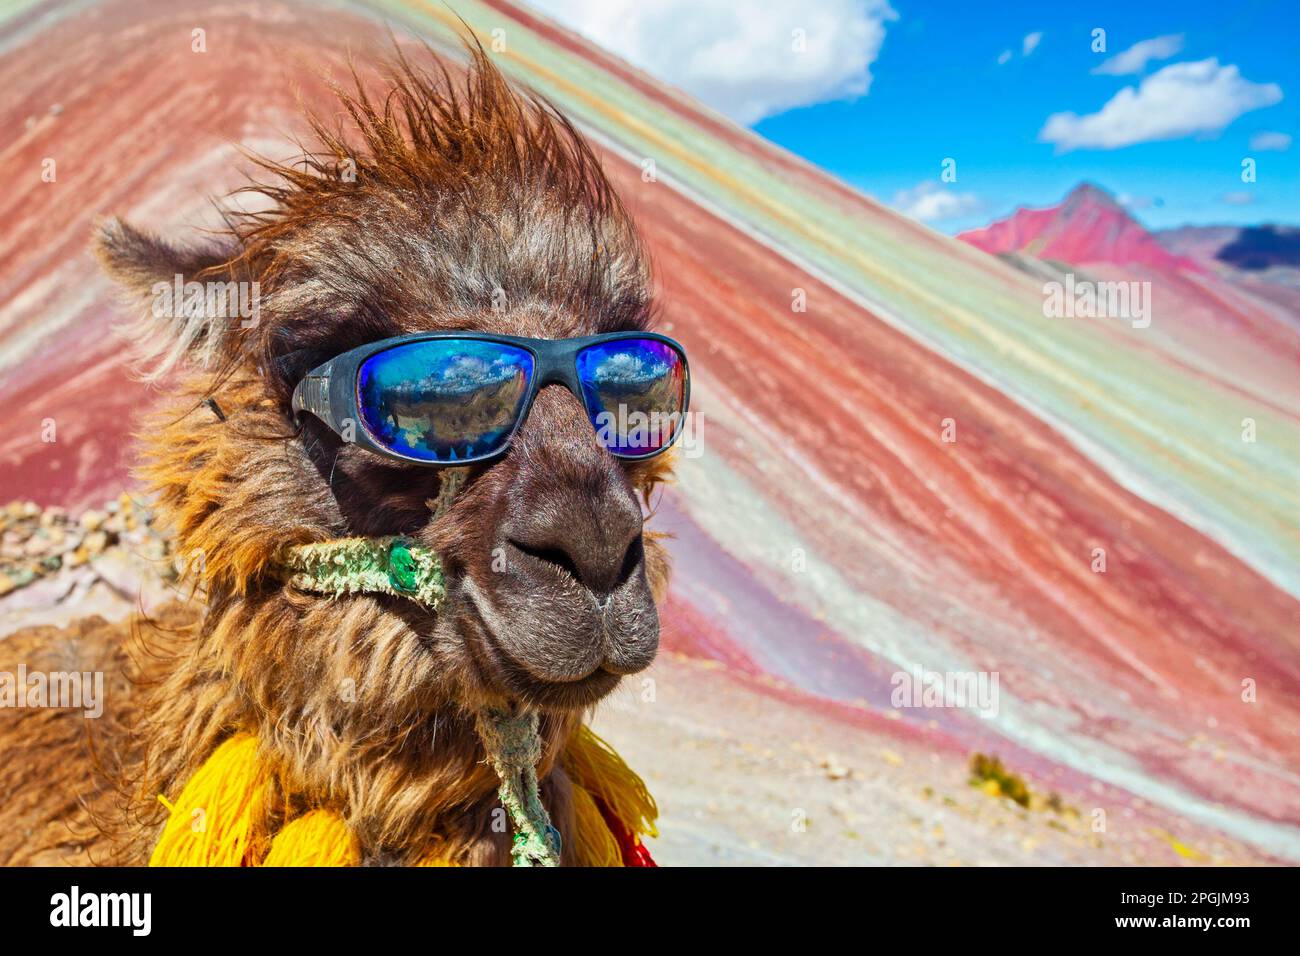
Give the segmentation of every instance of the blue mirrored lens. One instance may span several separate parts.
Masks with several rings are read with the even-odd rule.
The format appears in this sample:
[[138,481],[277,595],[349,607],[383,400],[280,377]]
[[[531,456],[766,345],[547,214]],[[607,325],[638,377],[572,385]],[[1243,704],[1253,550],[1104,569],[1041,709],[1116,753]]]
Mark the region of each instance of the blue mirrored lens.
[[627,457],[639,457],[655,453],[672,442],[681,428],[685,411],[686,366],[683,358],[675,348],[656,339],[619,339],[586,347],[577,356],[577,371],[585,406],[602,445],[615,454]]
[[534,369],[533,355],[523,349],[504,344],[467,339],[436,339],[400,345],[372,356],[359,368],[358,399],[366,430],[377,444],[402,456],[427,462],[454,463],[486,457],[499,452],[508,440],[518,420]]

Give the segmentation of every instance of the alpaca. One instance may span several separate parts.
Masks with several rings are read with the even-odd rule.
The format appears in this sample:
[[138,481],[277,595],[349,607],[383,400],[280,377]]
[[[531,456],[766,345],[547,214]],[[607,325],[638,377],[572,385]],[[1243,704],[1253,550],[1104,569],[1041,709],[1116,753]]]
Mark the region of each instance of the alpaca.
[[[276,179],[247,188],[265,198],[260,211],[230,215],[226,231],[205,247],[180,248],[114,219],[100,225],[96,253],[142,317],[130,332],[145,375],[168,386],[170,398],[142,432],[144,479],[203,600],[199,611],[170,607],[156,621],[135,621],[136,644],[121,629],[90,621],[59,647],[130,681],[110,679],[109,713],[86,741],[79,714],[45,711],[8,717],[0,727],[6,816],[0,862],[144,863],[168,819],[160,796],[173,798],[232,734],[250,741],[276,788],[252,824],[262,838],[308,807],[326,807],[345,823],[359,863],[503,865],[510,861],[510,834],[499,825],[498,783],[474,722],[485,707],[516,706],[540,713],[540,793],[567,863],[587,863],[569,755],[587,709],[654,658],[669,561],[660,539],[642,525],[653,489],[670,476],[669,454],[642,461],[617,460],[597,443],[581,403],[565,388],[543,387],[503,458],[447,472],[379,458],[290,407],[293,388],[313,366],[362,344],[413,332],[462,330],[552,339],[648,328],[653,314],[649,270],[634,225],[580,133],[547,102],[512,89],[481,48],[470,45],[468,75],[457,80],[440,64],[429,74],[398,54],[385,97],[339,90],[350,132],[310,118],[319,147],[298,165],[262,164]],[[445,573],[445,594],[436,612],[396,596],[364,593],[336,596],[296,588],[275,571],[283,548],[345,537],[403,535],[438,554]],[[188,308],[179,318],[156,314],[157,288],[191,282],[258,283],[257,321]],[[47,636],[0,643],[6,658],[36,667],[52,655]],[[621,845],[649,820],[609,822]]]

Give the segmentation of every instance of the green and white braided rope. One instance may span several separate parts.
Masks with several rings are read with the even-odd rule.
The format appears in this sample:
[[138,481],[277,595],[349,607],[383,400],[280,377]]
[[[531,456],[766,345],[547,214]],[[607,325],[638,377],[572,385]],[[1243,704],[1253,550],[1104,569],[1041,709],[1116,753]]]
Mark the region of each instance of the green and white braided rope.
[[438,607],[445,594],[445,583],[441,561],[434,551],[416,544],[405,536],[384,536],[375,538],[355,537],[295,546],[287,548],[279,564],[289,583],[301,589],[338,596],[359,593],[381,593],[405,597],[434,609]]
[[552,867],[560,865],[561,836],[552,824],[540,798],[536,767],[542,756],[538,713],[533,709],[515,714],[489,709],[477,714],[477,728],[489,758],[501,782],[498,795],[514,826],[515,832],[511,853],[514,867]]

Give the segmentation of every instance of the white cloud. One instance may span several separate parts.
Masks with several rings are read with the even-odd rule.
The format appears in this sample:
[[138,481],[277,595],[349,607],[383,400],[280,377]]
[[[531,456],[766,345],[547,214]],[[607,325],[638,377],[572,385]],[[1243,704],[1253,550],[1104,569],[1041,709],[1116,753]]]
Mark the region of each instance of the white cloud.
[[[1043,37],[1043,33],[1039,30],[1025,35],[1022,41],[1022,57],[1028,57],[1037,49]],[[1012,59],[1014,55],[1012,49],[1008,48],[1001,52],[997,58],[998,66],[1004,65]]]
[[1249,205],[1254,201],[1254,197],[1252,193],[1246,191],[1226,192],[1222,197],[1222,201],[1227,204],[1240,206]]
[[1183,50],[1184,34],[1160,36],[1142,41],[1107,59],[1093,70],[1093,74],[1116,75],[1128,75],[1142,72],[1150,61],[1168,59]]
[[658,78],[683,89],[739,122],[748,124],[795,107],[867,94],[872,78],[870,70],[884,41],[886,23],[898,18],[886,0],[803,0],[778,13],[762,0],[544,0],[530,0],[534,7]]
[[1249,142],[1250,149],[1256,151],[1286,151],[1292,143],[1292,136],[1286,133],[1273,131],[1260,131],[1253,135]]
[[894,195],[891,205],[906,216],[927,223],[938,222],[977,212],[982,206],[982,202],[975,194],[958,192],[933,180],[927,180],[914,187],[900,191]]
[[1274,83],[1258,84],[1244,79],[1235,65],[1221,66],[1216,58],[1201,61],[1172,64],[1144,79],[1138,87],[1125,87],[1096,113],[1081,116],[1067,112],[1050,115],[1039,134],[1039,141],[1056,144],[1058,153],[1083,148],[1112,149],[1143,142],[1174,139],[1190,135],[1217,133],[1245,112],[1279,103],[1283,97],[1281,88]]

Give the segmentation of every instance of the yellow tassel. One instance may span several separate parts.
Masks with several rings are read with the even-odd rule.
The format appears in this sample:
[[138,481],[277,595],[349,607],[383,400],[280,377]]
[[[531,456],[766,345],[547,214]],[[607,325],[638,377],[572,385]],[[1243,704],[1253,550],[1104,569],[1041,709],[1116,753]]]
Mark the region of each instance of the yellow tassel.
[[590,867],[623,867],[622,855],[618,845],[590,794],[581,786],[573,785],[572,796],[575,814],[575,832],[571,837],[574,853],[574,863],[579,866]]
[[268,853],[260,865],[267,867],[332,867],[357,866],[361,860],[355,838],[341,815],[327,810],[315,809],[289,822],[275,835]]
[[601,799],[610,812],[635,833],[656,838],[658,834],[655,824],[658,814],[657,806],[642,780],[612,749],[608,744],[583,724],[566,746],[563,759],[565,768],[574,783]]
[[[158,797],[171,813],[149,862],[153,866],[356,866],[361,860],[356,840],[341,815],[331,810],[315,809],[287,823],[269,840],[260,830],[275,789],[272,778],[258,758],[258,740],[251,734],[239,734],[224,742],[195,773],[173,803]],[[583,725],[566,746],[563,761],[573,783],[576,832],[571,835],[575,862],[584,866],[622,866],[621,854],[593,796],[635,833],[656,837],[657,806],[642,781],[603,740]],[[435,849],[417,864],[423,867],[457,866]]]
[[168,806],[171,814],[150,860],[150,866],[244,866],[256,838],[255,827],[263,819],[270,788],[270,780],[257,759],[257,739],[242,733],[223,743],[189,780],[174,803]]

